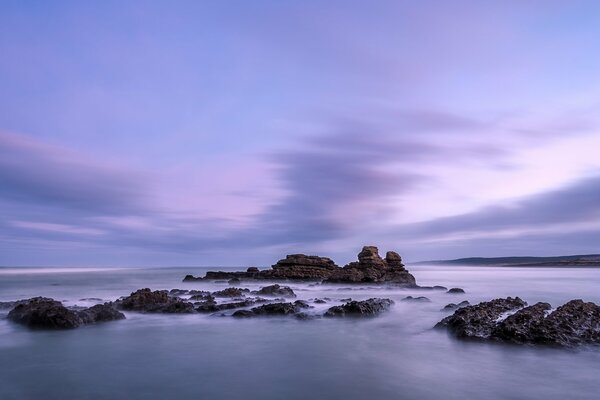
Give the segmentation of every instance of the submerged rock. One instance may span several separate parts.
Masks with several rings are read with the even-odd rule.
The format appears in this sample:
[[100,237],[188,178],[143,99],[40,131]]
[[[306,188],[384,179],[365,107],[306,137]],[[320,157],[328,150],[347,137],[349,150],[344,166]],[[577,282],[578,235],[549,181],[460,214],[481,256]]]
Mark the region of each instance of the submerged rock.
[[329,317],[335,317],[354,316],[359,317],[376,315],[389,309],[394,303],[391,299],[372,298],[364,301],[351,301],[340,306],[335,306],[328,309],[324,316]]
[[408,302],[430,302],[432,301],[428,298],[424,296],[415,297],[411,296],[406,296],[406,297],[401,300],[401,301]]
[[190,282],[197,281],[201,281],[204,279],[201,277],[196,277],[190,274],[189,274],[184,277],[183,282]]
[[551,307],[548,303],[537,303],[528,307],[521,299],[498,299],[459,309],[452,315],[442,320],[436,327],[445,327],[451,333],[460,338],[473,338],[491,340],[519,344],[528,344],[570,347],[581,345],[600,345],[600,306],[593,303],[580,300],[572,300],[550,313]]
[[179,298],[169,296],[167,291],[152,291],[148,288],[144,288],[132,293],[128,296],[115,302],[116,307],[121,310],[154,313],[188,313],[195,312],[192,303],[186,302]]
[[107,302],[107,303],[95,305],[89,308],[77,312],[78,316],[82,319],[83,323],[87,324],[110,321],[125,319],[125,315],[114,308],[113,303]]
[[450,303],[445,306],[442,310],[452,310],[470,305],[469,301],[466,301],[466,300],[456,304],[454,303]]
[[231,278],[228,282],[229,285],[235,285],[241,283],[241,280],[239,278],[235,277],[233,278]]
[[254,294],[268,296],[294,297],[296,297],[296,295],[290,287],[286,286],[281,286],[277,284],[268,286],[264,287],[263,286],[260,290],[251,292]]
[[216,291],[212,293],[212,296],[217,297],[227,297],[236,298],[245,296],[245,294],[250,292],[250,290],[245,288],[241,288],[231,287],[220,291]]
[[465,293],[464,289],[460,288],[452,288],[448,290],[447,293],[452,294],[461,294]]
[[240,310],[233,313],[232,317],[250,317],[272,315],[292,315],[300,312],[300,310],[310,307],[304,302],[300,301],[297,301],[293,303],[275,303],[267,304],[247,310]]

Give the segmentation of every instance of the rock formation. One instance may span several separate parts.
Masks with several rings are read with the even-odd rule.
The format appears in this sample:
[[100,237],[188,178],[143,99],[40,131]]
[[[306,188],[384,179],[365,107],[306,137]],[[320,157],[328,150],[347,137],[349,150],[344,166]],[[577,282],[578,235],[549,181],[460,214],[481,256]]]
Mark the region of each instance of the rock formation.
[[580,345],[600,345],[600,306],[593,303],[580,300],[572,300],[551,312],[551,306],[547,303],[540,302],[528,307],[520,298],[510,298],[504,299],[498,299],[472,306],[461,308],[452,315],[439,322],[436,326],[445,328],[454,335],[460,338],[469,338],[491,340],[519,344],[530,344],[569,347]]
[[115,302],[117,308],[128,311],[133,311],[153,313],[189,313],[194,311],[192,303],[186,302],[179,298],[169,296],[167,290],[157,291],[152,291],[148,288],[144,288],[132,293],[128,296]]
[[391,299],[372,298],[364,301],[351,301],[340,306],[334,306],[328,309],[324,316],[327,317],[356,317],[373,316],[389,309],[394,303]]
[[244,279],[322,281],[329,283],[390,283],[416,287],[415,278],[406,270],[398,253],[392,251],[388,251],[384,260],[379,256],[377,246],[365,246],[358,255],[358,261],[349,264],[340,269],[330,258],[300,254],[292,254],[274,264],[270,270],[260,270],[253,266],[244,271],[231,272],[225,271],[208,271],[204,277],[195,277],[187,274],[183,282],[190,282],[206,280],[232,280],[236,282]]

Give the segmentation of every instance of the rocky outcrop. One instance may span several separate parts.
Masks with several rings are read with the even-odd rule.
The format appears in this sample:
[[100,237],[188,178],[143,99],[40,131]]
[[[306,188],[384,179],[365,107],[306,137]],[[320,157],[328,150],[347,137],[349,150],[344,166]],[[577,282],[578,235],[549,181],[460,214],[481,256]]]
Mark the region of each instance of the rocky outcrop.
[[464,289],[460,288],[452,288],[447,291],[448,294],[463,294],[465,293]]
[[193,304],[176,297],[169,296],[167,290],[157,291],[152,291],[148,288],[144,288],[130,294],[130,295],[115,302],[116,307],[121,310],[154,313],[189,313],[194,312]]
[[400,300],[406,302],[430,302],[432,301],[428,298],[424,296],[412,297],[414,296],[407,296]]
[[358,255],[358,262],[353,262],[348,264],[342,268],[335,271],[325,282],[330,283],[391,283],[409,286],[416,286],[416,280],[405,268],[398,253],[390,251],[386,253],[386,257],[384,260],[379,256],[377,247],[373,246],[365,246]]
[[544,345],[563,347],[571,347],[581,345],[600,345],[600,306],[593,303],[580,300],[572,300],[551,312],[551,304],[540,302],[528,307],[521,299],[498,299],[459,309],[452,315],[442,320],[435,326],[445,328],[454,335],[460,338],[471,338],[498,341],[517,344]]
[[328,309],[324,316],[327,317],[356,317],[373,316],[389,309],[394,303],[391,299],[372,298],[364,301],[351,301],[340,306],[335,306]]
[[486,339],[490,337],[491,333],[496,328],[496,321],[504,314],[524,307],[528,304],[518,297],[515,298],[509,297],[505,299],[497,299],[479,304],[458,309],[454,314],[445,318],[435,326],[439,328],[445,328],[452,334],[460,338],[477,338]]
[[277,284],[273,284],[275,285],[266,286],[257,291],[253,291],[252,294],[260,295],[265,296],[271,296],[292,297],[296,297],[296,295],[290,287],[286,286],[281,286]]
[[456,304],[454,303],[450,303],[445,306],[442,310],[446,311],[447,310],[453,310],[470,305],[469,301],[466,301],[466,300]]
[[15,306],[8,314],[8,319],[14,322],[36,329],[73,329],[85,324],[123,319],[126,317],[123,314],[114,309],[112,303],[107,303],[76,311],[64,307],[62,303],[49,298],[37,297],[29,299],[18,301]]
[[247,317],[266,316],[270,315],[273,316],[292,315],[297,314],[303,309],[310,308],[305,302],[299,300],[293,303],[275,303],[267,304],[247,310],[240,310],[233,313],[233,317]]
[[231,272],[227,271],[208,271],[204,278],[188,275],[184,278],[184,282],[190,282],[208,280],[232,280],[235,284],[239,280],[257,279],[262,280],[286,280],[319,281],[331,283],[390,283],[416,287],[415,278],[405,269],[399,254],[392,251],[387,252],[384,259],[379,256],[377,246],[365,246],[358,255],[358,261],[349,264],[340,269],[330,258],[300,254],[287,255],[286,258],[280,260],[268,270],[260,270],[255,267],[251,267],[244,271]]
[[114,308],[114,305],[111,303],[105,303],[103,304],[99,304],[83,310],[77,312],[78,315],[82,320],[84,324],[87,324],[125,319],[125,315]]

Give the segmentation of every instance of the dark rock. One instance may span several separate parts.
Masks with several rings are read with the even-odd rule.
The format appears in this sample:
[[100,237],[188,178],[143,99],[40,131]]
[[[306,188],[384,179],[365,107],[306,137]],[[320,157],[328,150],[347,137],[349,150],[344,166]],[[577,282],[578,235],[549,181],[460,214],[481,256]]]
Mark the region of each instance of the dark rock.
[[545,318],[546,312],[551,309],[551,304],[540,302],[519,310],[498,323],[491,333],[489,338],[517,343],[524,343],[533,342],[543,338],[539,334]]
[[305,306],[294,303],[270,303],[272,304],[267,304],[247,310],[240,310],[233,313],[233,317],[252,317],[256,316],[277,315],[292,315],[298,313]]
[[233,278],[231,278],[228,282],[229,285],[235,285],[241,283],[241,280],[239,278],[235,277]]
[[328,302],[323,299],[316,299],[315,298],[314,303],[319,304],[324,304]]
[[471,304],[467,301],[463,301],[457,304],[453,303],[451,303],[447,304],[443,309],[444,310],[452,310],[470,305]]
[[429,298],[422,296],[417,297],[409,296],[404,297],[401,301],[410,302],[431,302],[431,300]]
[[130,294],[131,295],[115,302],[116,307],[121,310],[155,313],[189,313],[194,312],[193,303],[183,301],[179,298],[169,296],[167,291],[152,291],[148,288],[144,288]]
[[448,290],[447,293],[452,294],[461,294],[465,293],[464,289],[460,288],[452,288]]
[[389,309],[394,303],[393,301],[389,299],[372,298],[364,301],[353,301],[343,304],[345,305],[331,307],[325,314],[326,317],[349,316],[355,316],[359,317],[376,315]]
[[301,254],[287,255],[285,259],[281,259],[277,263],[273,265],[271,270],[262,271],[262,275],[269,279],[311,280],[321,280],[330,276],[335,270],[339,268],[331,259],[326,257],[312,256]]
[[258,273],[259,271],[260,270],[256,267],[249,267],[246,272],[251,273]]
[[109,302],[102,304],[98,304],[86,309],[77,312],[78,315],[85,324],[89,324],[94,323],[110,321],[125,319],[125,315],[114,308],[113,304]]
[[212,296],[210,292],[201,292],[203,293],[198,293],[191,296],[190,296],[189,300],[192,301],[214,301],[214,297]]
[[352,298],[342,298],[344,299],[340,299],[339,301],[344,302],[348,302],[352,301]]
[[98,298],[83,298],[79,300],[82,301],[91,301],[98,302],[102,302],[105,300]]
[[[593,303],[580,300],[572,300],[548,314],[552,307],[547,303],[537,303],[531,306],[523,308],[524,302],[518,298],[514,299],[509,298],[495,300],[457,310],[453,315],[442,320],[437,326],[446,327],[452,333],[461,338],[479,338],[518,344],[547,345],[561,347],[571,347],[581,345],[600,345],[600,306]],[[516,311],[505,317],[510,311]]]
[[220,291],[216,291],[212,293],[212,296],[217,297],[233,297],[231,298],[239,297],[243,297],[245,294],[250,292],[250,290],[245,288],[241,288],[231,287]]
[[19,301],[17,305],[10,311],[7,318],[12,321],[32,328],[43,329],[72,329],[81,326],[84,322],[77,313],[64,307],[61,302],[52,299],[40,297],[36,297],[27,300]]
[[189,274],[184,277],[183,282],[190,282],[197,281],[201,281],[204,279],[201,277],[196,277],[190,274]]
[[365,246],[358,255],[358,262],[352,262],[340,269],[336,269],[324,282],[331,283],[390,283],[399,284],[407,286],[416,286],[415,278],[405,269],[398,254],[394,252],[387,252],[385,261],[379,256],[377,247],[373,246]]
[[251,292],[254,294],[268,296],[294,297],[296,297],[296,295],[290,287],[286,286],[281,286],[277,284],[268,286],[264,287],[263,286],[260,290]]
[[505,313],[517,310],[526,306],[528,304],[518,297],[514,298],[509,297],[505,299],[497,299],[487,302],[483,302],[473,306],[469,306],[458,309],[454,314],[445,318],[436,325],[437,328],[445,328],[452,334],[460,338],[471,338],[488,339],[496,325],[496,321]]

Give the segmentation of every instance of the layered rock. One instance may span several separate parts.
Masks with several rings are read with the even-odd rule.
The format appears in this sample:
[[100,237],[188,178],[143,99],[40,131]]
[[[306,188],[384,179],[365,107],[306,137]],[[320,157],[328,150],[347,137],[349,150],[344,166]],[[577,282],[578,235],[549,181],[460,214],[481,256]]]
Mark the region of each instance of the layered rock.
[[593,303],[580,300],[572,300],[551,312],[551,306],[547,303],[537,303],[526,308],[526,303],[519,299],[506,298],[508,299],[498,299],[459,309],[452,315],[442,320],[435,326],[447,328],[449,332],[460,338],[472,338],[499,341],[518,344],[528,344],[570,347],[581,345],[600,345],[600,306]]
[[295,297],[296,295],[290,287],[286,286],[281,286],[277,284],[264,287],[257,291],[253,291],[252,294],[267,296]]
[[303,309],[310,308],[305,302],[299,300],[293,303],[275,303],[267,304],[247,310],[240,310],[233,313],[233,317],[247,317],[266,316],[270,315],[273,316],[277,316],[292,315],[297,314]]
[[330,307],[324,315],[326,317],[347,317],[345,316],[356,317],[373,316],[389,309],[394,303],[391,299],[372,298],[364,301],[351,301],[342,305]]
[[358,255],[358,262],[352,262],[340,269],[338,269],[328,278],[323,282],[332,283],[392,283],[410,286],[416,286],[416,281],[413,275],[407,271],[401,261],[401,257],[396,252],[390,251],[386,253],[386,258],[382,259],[379,255],[377,246],[365,246]]

